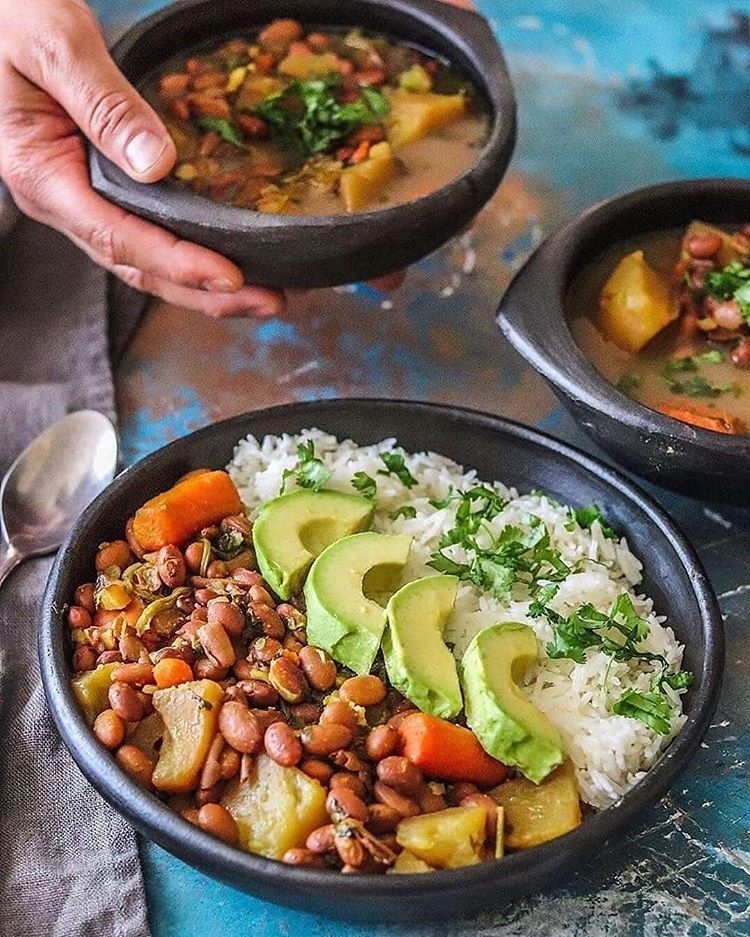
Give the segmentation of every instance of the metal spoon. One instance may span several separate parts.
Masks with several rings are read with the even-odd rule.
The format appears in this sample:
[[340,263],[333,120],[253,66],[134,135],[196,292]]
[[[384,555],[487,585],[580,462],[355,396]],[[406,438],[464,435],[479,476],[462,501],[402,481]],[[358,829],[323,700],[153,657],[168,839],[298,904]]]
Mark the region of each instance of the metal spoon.
[[38,436],[15,460],[0,483],[0,586],[14,568],[25,558],[55,552],[81,512],[114,477],[118,450],[116,431],[111,422],[101,413],[91,410],[81,410],[67,415]]

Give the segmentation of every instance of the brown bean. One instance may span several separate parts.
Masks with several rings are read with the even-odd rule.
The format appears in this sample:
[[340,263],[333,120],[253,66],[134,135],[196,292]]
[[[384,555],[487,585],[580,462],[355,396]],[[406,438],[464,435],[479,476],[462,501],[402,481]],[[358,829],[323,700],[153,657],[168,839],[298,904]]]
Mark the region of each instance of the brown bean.
[[447,803],[445,796],[433,790],[429,784],[424,786],[417,796],[418,803],[423,813],[432,813],[447,808]]
[[339,690],[339,694],[344,701],[365,707],[377,704],[384,700],[387,692],[383,681],[377,676],[370,674],[360,674],[344,681]]
[[255,707],[266,708],[274,706],[278,703],[279,697],[278,691],[269,684],[261,680],[252,678],[247,680],[242,680],[239,685],[245,695],[248,702]]
[[249,602],[262,604],[275,609],[276,603],[268,589],[261,583],[257,584],[251,585],[248,591]]
[[302,847],[292,847],[283,854],[281,861],[286,864],[302,866],[310,866],[318,868],[323,868],[323,860],[307,849]]
[[119,650],[109,650],[103,652],[97,657],[96,664],[97,666],[112,663],[118,663],[122,662],[122,657]]
[[255,115],[245,114],[239,114],[236,118],[236,122],[246,137],[252,140],[267,139],[270,135],[270,128],[267,122],[261,118]]
[[422,772],[405,757],[393,755],[387,757],[378,763],[376,770],[379,780],[388,786],[412,798],[418,794],[423,784]]
[[339,823],[336,827],[334,838],[334,845],[343,864],[357,870],[367,860],[367,853],[364,847],[355,834],[355,829],[344,823]]
[[299,767],[304,773],[318,781],[325,786],[329,781],[334,772],[333,767],[323,760],[316,758],[307,758],[300,763]]
[[218,664],[209,658],[206,657],[197,659],[193,666],[194,675],[196,679],[210,679],[218,682],[226,678],[229,671],[227,667],[222,667]]
[[229,747],[225,747],[220,759],[220,778],[225,781],[234,777],[240,769],[241,755],[233,748]]
[[219,782],[208,788],[200,788],[195,794],[196,802],[200,805],[215,803],[220,801],[224,791],[224,785]]
[[392,726],[388,725],[378,725],[369,732],[365,741],[365,750],[369,758],[376,762],[388,757],[395,752],[398,744],[398,734]]
[[719,234],[709,233],[691,236],[686,245],[688,253],[693,257],[697,259],[706,259],[714,257],[722,245],[722,240]]
[[95,611],[95,589],[94,584],[89,582],[78,586],[74,595],[74,604],[83,608],[91,614]]
[[214,579],[218,579],[227,577],[229,571],[226,562],[222,560],[212,560],[208,565],[206,572],[207,578]]
[[418,815],[421,811],[418,803],[400,792],[378,780],[374,785],[374,794],[377,801],[390,807],[400,813],[402,817],[413,816]]
[[236,662],[236,653],[229,637],[223,627],[216,622],[208,621],[199,627],[197,633],[206,656],[219,666],[225,668],[231,667]]
[[214,97],[207,91],[191,93],[188,97],[188,102],[190,110],[195,116],[200,117],[211,116],[225,119],[229,119],[231,115],[229,104],[223,97],[220,98]]
[[487,837],[490,841],[494,841],[496,837],[498,808],[496,803],[487,795],[479,792],[475,794],[470,794],[460,800],[460,806],[472,807],[479,806],[483,808],[487,814],[486,829]]
[[307,35],[306,40],[309,46],[316,52],[323,52],[330,48],[331,42],[331,38],[323,33],[312,32]]
[[95,558],[95,565],[97,572],[103,572],[112,567],[117,567],[122,571],[132,563],[134,558],[129,545],[125,540],[116,540],[101,544]]
[[201,771],[199,786],[202,789],[207,789],[212,787],[218,783],[221,779],[221,755],[225,746],[224,740],[221,733],[217,733],[210,747]]
[[269,663],[281,653],[282,649],[282,645],[276,639],[265,637],[254,639],[249,649],[253,659],[260,663]]
[[301,669],[285,657],[281,656],[271,661],[269,668],[269,682],[279,693],[284,700],[291,703],[301,702],[309,692],[308,684]]
[[199,605],[194,608],[190,615],[191,621],[196,623],[196,628],[208,621],[208,616],[207,607]]
[[324,650],[310,645],[302,647],[299,651],[299,657],[300,665],[308,681],[313,688],[321,692],[326,692],[334,686],[337,674],[336,664]]
[[204,71],[192,79],[192,87],[196,90],[205,90],[209,88],[224,88],[227,80],[226,75],[222,72],[211,70],[209,71]]
[[360,797],[347,787],[338,787],[330,791],[326,800],[326,809],[334,822],[338,822],[343,819],[350,818],[362,821],[367,820],[369,815],[367,806]]
[[247,754],[258,754],[263,748],[263,729],[257,717],[244,704],[233,701],[228,701],[222,705],[219,715],[219,730],[228,744],[238,751]]
[[201,807],[198,813],[198,825],[203,829],[231,845],[239,845],[239,831],[235,820],[228,810],[218,803],[207,803]]
[[334,825],[329,823],[315,829],[308,836],[305,843],[305,847],[313,853],[317,855],[323,855],[334,849],[334,833],[335,829]]
[[715,322],[722,328],[733,331],[738,329],[742,326],[744,319],[738,303],[733,299],[716,303],[711,310],[711,315]]
[[750,367],[750,340],[744,337],[730,353],[730,358],[737,367],[745,369]]
[[302,744],[292,728],[284,722],[275,722],[267,728],[264,737],[264,745],[267,753],[274,761],[283,766],[288,767],[296,766],[302,758]]
[[142,641],[134,634],[127,632],[119,640],[118,645],[123,661],[130,662],[134,662],[146,659],[148,655]]
[[293,19],[277,19],[265,27],[258,35],[258,42],[265,49],[272,51],[282,51],[287,49],[291,42],[298,40],[305,34],[299,22]]
[[248,605],[248,613],[255,624],[259,624],[262,630],[266,636],[279,640],[284,637],[286,630],[284,624],[279,616],[274,609],[267,605],[259,602],[250,602]]
[[370,767],[353,751],[343,748],[331,754],[330,758],[333,763],[344,770],[354,773],[362,773],[366,776]]
[[132,777],[144,786],[150,786],[154,767],[151,761],[141,750],[134,746],[129,744],[123,744],[117,751],[115,755],[116,762]]
[[91,627],[92,623],[92,618],[90,612],[84,607],[74,605],[69,608],[67,614],[67,621],[68,625],[72,630],[76,630]]
[[366,826],[373,832],[377,834],[391,832],[395,829],[402,818],[402,814],[394,808],[383,803],[374,803],[369,806],[369,816]]
[[332,791],[341,788],[347,788],[361,798],[365,798],[367,791],[366,785],[360,777],[349,772],[342,771],[333,774],[329,782],[329,786]]
[[230,637],[237,638],[241,637],[245,624],[245,616],[242,610],[236,605],[223,599],[216,599],[209,602],[207,608],[207,622],[216,623],[220,625]]
[[135,688],[127,683],[113,682],[108,691],[108,699],[111,707],[118,716],[126,722],[137,722],[146,715],[146,707]]
[[210,588],[206,587],[200,587],[195,589],[194,596],[196,603],[201,606],[207,606],[209,602],[219,597],[217,592]]
[[155,564],[157,573],[164,584],[171,589],[183,586],[187,580],[187,570],[184,558],[180,550],[174,545],[165,545],[158,551]]
[[172,73],[163,75],[160,79],[159,88],[161,94],[167,96],[173,96],[181,94],[185,92],[190,82],[190,75],[183,73]]
[[153,665],[148,661],[123,663],[112,671],[111,679],[115,682],[125,683],[141,686],[154,683],[153,674]]
[[290,707],[290,711],[294,722],[306,725],[317,723],[320,718],[322,710],[322,705],[318,702],[310,701],[297,704]]
[[186,808],[180,811],[180,815],[186,820],[194,825],[198,825],[198,814],[199,812],[197,808]]
[[410,714],[411,710],[407,711],[397,712],[387,720],[386,725],[396,731],[400,725],[409,714]]
[[97,654],[95,649],[89,645],[82,645],[77,647],[73,655],[73,669],[77,672],[91,670],[95,668],[97,663]]
[[121,745],[124,739],[125,733],[125,725],[123,719],[112,709],[107,709],[97,715],[93,725],[93,731],[95,735],[104,746],[110,749],[114,749]]
[[204,546],[202,541],[194,541],[187,546],[184,551],[184,557],[188,570],[192,573],[197,574],[200,570],[203,556]]
[[249,587],[258,585],[263,586],[264,582],[261,575],[258,571],[249,569],[242,567],[233,569],[232,578],[238,583]]
[[346,726],[353,734],[357,730],[359,725],[357,713],[347,703],[342,700],[333,700],[326,705],[320,717],[320,722],[325,725],[332,724],[336,724]]
[[353,733],[345,726],[333,723],[308,726],[302,729],[301,740],[305,751],[312,755],[325,756],[330,755],[339,749],[347,748],[352,743]]

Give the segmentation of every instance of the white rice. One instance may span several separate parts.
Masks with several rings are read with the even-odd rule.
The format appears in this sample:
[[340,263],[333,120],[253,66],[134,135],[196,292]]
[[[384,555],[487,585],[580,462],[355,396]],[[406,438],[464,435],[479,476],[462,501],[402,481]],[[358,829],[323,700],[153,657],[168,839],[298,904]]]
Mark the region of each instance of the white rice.
[[[350,492],[353,473],[363,471],[377,480],[376,511],[372,529],[383,532],[411,534],[414,539],[409,562],[404,571],[404,582],[436,572],[426,565],[443,532],[453,526],[455,504],[437,510],[428,502],[445,498],[451,489],[462,490],[482,482],[510,500],[491,524],[496,533],[508,524],[527,525],[529,514],[541,518],[550,533],[551,545],[574,571],[565,579],[550,606],[564,615],[586,602],[607,613],[620,593],[628,591],[638,614],[649,622],[650,634],[640,648],[662,655],[676,670],[680,667],[683,649],[672,632],[654,612],[652,600],[636,591],[643,567],[624,540],[607,539],[597,521],[588,530],[572,523],[570,511],[540,493],[520,494],[498,482],[484,482],[451,460],[434,453],[405,454],[405,463],[418,485],[409,489],[396,476],[378,474],[384,467],[379,454],[399,448],[394,438],[364,448],[314,429],[295,435],[242,439],[228,468],[253,518],[263,502],[279,494],[284,470],[296,467],[298,444],[313,439],[316,454],[332,472],[327,487]],[[525,675],[523,691],[558,727],[567,753],[576,767],[582,800],[599,809],[611,806],[643,776],[685,721],[679,693],[668,691],[673,705],[672,732],[664,737],[636,719],[612,714],[611,703],[627,688],[647,692],[656,666],[635,661],[617,662],[600,650],[591,650],[582,665],[566,659],[550,659],[544,651],[554,632],[546,619],[528,617],[529,598],[519,595],[505,604],[468,582],[461,582],[453,612],[446,628],[446,641],[454,643],[457,659],[478,630],[499,621],[520,621],[532,626],[539,640],[540,662]],[[416,517],[391,520],[388,516],[405,503],[416,508]],[[286,491],[294,486],[289,478]]]

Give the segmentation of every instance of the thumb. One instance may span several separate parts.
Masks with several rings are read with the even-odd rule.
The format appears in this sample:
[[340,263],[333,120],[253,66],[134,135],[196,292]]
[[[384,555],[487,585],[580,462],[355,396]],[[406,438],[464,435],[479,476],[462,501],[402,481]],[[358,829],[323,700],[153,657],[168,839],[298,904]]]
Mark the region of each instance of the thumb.
[[70,25],[68,35],[63,35],[56,55],[47,57],[37,83],[61,105],[93,145],[133,179],[143,182],[152,182],[162,178],[171,170],[176,158],[176,149],[165,127],[155,112],[127,81],[110,56],[97,23],[87,9],[79,14],[80,19]]

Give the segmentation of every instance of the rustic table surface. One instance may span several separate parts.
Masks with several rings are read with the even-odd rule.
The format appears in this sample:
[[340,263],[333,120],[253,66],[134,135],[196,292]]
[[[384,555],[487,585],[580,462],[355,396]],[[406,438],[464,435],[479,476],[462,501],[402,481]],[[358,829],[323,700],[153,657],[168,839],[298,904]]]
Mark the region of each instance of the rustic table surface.
[[[403,286],[389,296],[363,286],[291,295],[287,314],[277,320],[217,322],[159,303],[149,311],[116,372],[125,459],[129,464],[169,440],[223,417],[282,402],[356,395],[443,401],[477,408],[526,422],[592,451],[546,387],[502,339],[493,322],[495,306],[510,277],[540,240],[585,205],[642,184],[683,177],[747,175],[750,165],[750,9],[720,0],[598,0],[479,0],[479,9],[493,24],[511,66],[519,107],[519,142],[507,179],[471,231],[410,270]],[[750,935],[750,803],[747,765],[750,754],[750,511],[701,502],[650,488],[697,546],[721,602],[727,635],[726,677],[716,717],[698,755],[662,801],[644,814],[638,826],[578,872],[569,883],[475,920],[408,928],[411,935],[690,935]],[[400,936],[407,928],[350,926],[277,908],[214,882],[146,841],[143,856],[154,937],[219,937],[316,934],[322,937]],[[110,36],[154,4],[131,2],[107,6],[97,4]]]

